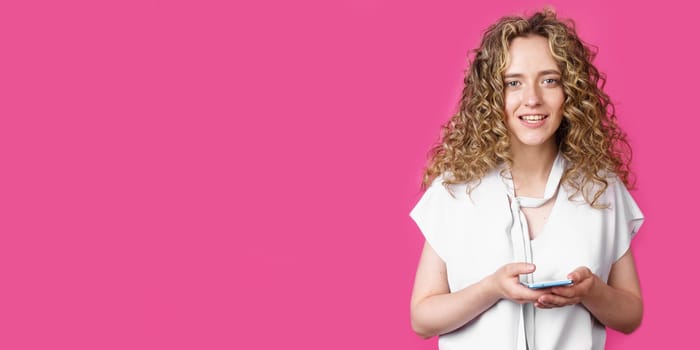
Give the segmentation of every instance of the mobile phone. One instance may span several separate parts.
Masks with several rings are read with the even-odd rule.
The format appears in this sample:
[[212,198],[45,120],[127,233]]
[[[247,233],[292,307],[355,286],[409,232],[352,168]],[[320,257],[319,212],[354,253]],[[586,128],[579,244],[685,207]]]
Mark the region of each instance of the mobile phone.
[[522,284],[531,289],[538,289],[549,288],[559,286],[568,286],[573,284],[573,281],[570,279],[563,279],[565,280],[547,281],[543,282],[527,283],[522,283]]

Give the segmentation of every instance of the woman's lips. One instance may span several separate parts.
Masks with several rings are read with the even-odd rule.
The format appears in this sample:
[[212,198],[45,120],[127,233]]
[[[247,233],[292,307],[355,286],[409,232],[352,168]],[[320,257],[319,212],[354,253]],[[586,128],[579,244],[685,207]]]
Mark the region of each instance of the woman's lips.
[[548,115],[538,114],[534,114],[530,115],[522,115],[518,117],[522,125],[523,125],[530,128],[536,128],[542,126],[545,122],[548,117]]

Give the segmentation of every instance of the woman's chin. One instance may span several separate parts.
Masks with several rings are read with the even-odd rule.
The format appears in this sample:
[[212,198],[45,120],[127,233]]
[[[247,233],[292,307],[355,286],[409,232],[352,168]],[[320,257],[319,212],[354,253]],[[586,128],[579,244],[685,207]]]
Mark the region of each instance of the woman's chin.
[[535,148],[544,148],[549,147],[556,146],[556,143],[554,139],[538,138],[529,138],[527,139],[518,139],[516,143],[515,141],[512,146],[514,147],[518,147],[530,149]]

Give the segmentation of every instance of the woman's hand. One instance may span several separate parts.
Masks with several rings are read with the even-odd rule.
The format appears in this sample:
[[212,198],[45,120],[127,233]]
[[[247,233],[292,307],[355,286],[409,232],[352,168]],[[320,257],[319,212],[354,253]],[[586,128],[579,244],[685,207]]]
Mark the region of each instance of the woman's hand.
[[508,299],[516,302],[520,304],[531,303],[548,294],[548,290],[532,290],[524,286],[520,282],[519,275],[532,273],[535,269],[535,265],[527,263],[511,263],[505,265],[500,268],[493,274],[489,277],[489,281],[497,294],[501,299]]
[[589,268],[585,267],[578,267],[566,277],[574,282],[571,286],[555,287],[548,289],[548,293],[539,297],[534,305],[539,308],[550,308],[561,307],[581,303],[589,294],[596,283],[600,281],[599,277],[591,272]]

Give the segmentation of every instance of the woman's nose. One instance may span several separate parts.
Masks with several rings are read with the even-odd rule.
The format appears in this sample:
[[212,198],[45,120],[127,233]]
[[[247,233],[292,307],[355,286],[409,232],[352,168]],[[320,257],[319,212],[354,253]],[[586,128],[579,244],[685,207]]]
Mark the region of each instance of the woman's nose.
[[524,88],[523,102],[526,106],[531,107],[539,106],[542,103],[541,92],[536,85],[529,85],[531,86]]

